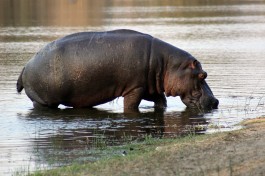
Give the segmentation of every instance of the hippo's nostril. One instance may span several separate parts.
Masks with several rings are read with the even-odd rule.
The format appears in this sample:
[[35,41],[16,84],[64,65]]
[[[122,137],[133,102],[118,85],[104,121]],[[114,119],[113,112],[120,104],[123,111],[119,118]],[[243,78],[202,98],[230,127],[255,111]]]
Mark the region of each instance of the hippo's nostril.
[[215,109],[217,109],[219,104],[219,102],[216,98],[213,102],[212,108]]

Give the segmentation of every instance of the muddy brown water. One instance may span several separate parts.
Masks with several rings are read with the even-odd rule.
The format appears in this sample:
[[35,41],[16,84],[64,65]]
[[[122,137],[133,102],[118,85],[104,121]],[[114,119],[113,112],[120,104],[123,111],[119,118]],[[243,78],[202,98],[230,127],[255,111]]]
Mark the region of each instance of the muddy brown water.
[[[237,129],[236,124],[247,118],[253,118],[265,114],[264,96],[265,92],[265,2],[260,0],[254,1],[212,1],[207,3],[202,1],[195,2],[179,1],[138,1],[133,0],[89,1],[76,0],[62,1],[38,1],[30,0],[17,3],[12,1],[0,1],[0,135],[0,175],[10,175],[17,171],[31,171],[45,167],[54,167],[75,162],[94,161],[103,154],[88,152],[92,149],[108,145],[119,145],[125,142],[142,139],[150,136],[161,137],[172,137],[192,132],[207,133]],[[59,37],[72,33],[82,31],[100,31],[121,28],[134,29],[157,37],[189,52],[197,58],[208,73],[207,81],[215,95],[220,101],[219,109],[204,114],[187,111],[179,98],[168,97],[168,107],[165,112],[154,111],[152,102],[142,101],[140,105],[141,114],[129,115],[123,114],[123,102],[121,98],[92,109],[75,110],[61,106],[59,110],[41,111],[33,111],[32,104],[23,91],[21,95],[16,93],[16,80],[25,63],[42,47],[49,42]]]

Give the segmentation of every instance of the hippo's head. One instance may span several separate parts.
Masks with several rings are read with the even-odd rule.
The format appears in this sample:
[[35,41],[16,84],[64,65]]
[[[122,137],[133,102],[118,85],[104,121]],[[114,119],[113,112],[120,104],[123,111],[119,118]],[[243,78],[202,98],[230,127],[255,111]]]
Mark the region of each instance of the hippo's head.
[[205,110],[216,109],[218,108],[219,101],[215,98],[211,90],[205,80],[208,74],[204,71],[202,69],[200,62],[195,59],[191,56],[185,60],[180,62],[173,59],[169,67],[168,65],[167,71],[165,74],[164,84],[165,92],[167,96],[179,96],[184,104],[189,108],[201,109]]

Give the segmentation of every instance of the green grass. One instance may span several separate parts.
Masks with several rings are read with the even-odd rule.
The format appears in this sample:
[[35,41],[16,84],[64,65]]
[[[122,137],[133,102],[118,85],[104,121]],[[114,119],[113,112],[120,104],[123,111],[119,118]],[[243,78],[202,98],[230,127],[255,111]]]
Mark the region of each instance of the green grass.
[[[167,151],[172,147],[182,149],[189,145],[192,145],[208,138],[209,135],[196,135],[192,133],[185,137],[178,137],[174,139],[157,139],[150,136],[146,136],[144,141],[136,143],[133,142],[124,146],[108,147],[105,148],[104,151],[107,155],[99,160],[95,162],[91,162],[84,164],[80,164],[76,163],[69,166],[59,168],[50,170],[37,171],[31,175],[35,176],[44,175],[44,176],[49,175],[103,175],[108,174],[113,172],[113,169],[130,167],[134,167],[135,164],[137,168],[138,161],[144,162],[150,162],[155,156],[158,160],[168,155]],[[215,136],[214,134],[210,136]],[[127,175],[126,173],[123,174]]]
[[[67,166],[49,170],[44,169],[28,175],[63,175],[67,176],[74,175],[118,175],[140,175],[150,175],[149,171],[154,173],[150,174],[174,175],[178,175],[175,173],[185,173],[187,169],[186,170],[173,163],[171,159],[173,159],[177,162],[182,162],[181,159],[184,159],[192,154],[201,153],[202,158],[205,157],[211,162],[212,160],[208,153],[202,151],[206,151],[216,144],[217,144],[217,152],[220,148],[219,144],[223,144],[230,141],[235,141],[235,140],[245,136],[243,131],[248,129],[247,128],[235,131],[216,133],[212,134],[200,135],[195,134],[193,130],[184,137],[179,137],[167,139],[163,138],[163,139],[154,138],[149,135],[144,136],[144,140],[140,142],[133,141],[131,137],[124,136],[127,143],[126,145],[109,147],[104,145],[104,138],[95,141],[95,147],[94,152],[102,153],[100,159],[93,162],[86,162],[86,160]],[[219,165],[213,165],[217,174],[222,173],[226,168],[232,175],[236,170],[236,165],[230,156],[228,166],[224,162]],[[199,175],[204,175],[207,173],[207,169],[210,169],[211,165],[207,166],[198,159],[198,163],[199,171],[197,168],[196,172]],[[250,120],[242,124],[253,124],[265,123],[264,118],[259,118],[255,120]],[[24,175],[18,172],[14,175]],[[161,163],[169,163],[161,166]],[[168,173],[160,173],[162,168],[162,172],[170,172]],[[169,169],[165,169],[164,166],[169,167]],[[89,150],[86,152],[90,152],[93,150]],[[192,159],[196,161],[196,157]],[[144,169],[140,171],[138,168]],[[217,155],[212,158],[218,157]],[[198,156],[197,154],[192,156]],[[169,171],[174,171],[173,173]]]

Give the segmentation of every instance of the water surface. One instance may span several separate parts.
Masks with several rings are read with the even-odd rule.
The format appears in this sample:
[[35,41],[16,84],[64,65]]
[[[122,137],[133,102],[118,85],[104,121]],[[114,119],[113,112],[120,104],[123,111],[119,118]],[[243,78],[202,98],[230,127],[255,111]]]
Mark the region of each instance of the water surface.
[[[52,167],[77,162],[93,161],[101,157],[103,153],[93,153],[91,149],[107,145],[118,145],[125,142],[142,139],[149,135],[156,137],[173,137],[192,132],[206,133],[236,129],[236,124],[247,118],[253,118],[263,115],[265,110],[264,100],[265,86],[265,1],[216,1],[210,3],[178,1],[120,1],[116,0],[99,2],[75,0],[63,1],[38,1],[30,0],[18,3],[11,0],[0,2],[1,11],[0,16],[0,125],[1,132],[0,139],[0,175],[9,175],[17,171],[24,171],[33,170],[44,167]],[[123,99],[121,98],[92,109],[76,110],[60,106],[60,110],[40,111],[33,110],[31,102],[24,93],[16,94],[16,81],[23,67],[35,52],[51,41],[68,34],[83,31],[100,31],[120,28],[133,29],[155,36],[189,52],[201,62],[203,67],[208,73],[207,81],[215,95],[220,101],[219,109],[205,114],[199,113],[192,113],[186,110],[179,98],[168,97],[168,107],[165,112],[158,112],[153,110],[153,103],[142,101],[140,108],[141,113],[137,115],[129,115],[123,114]]]

